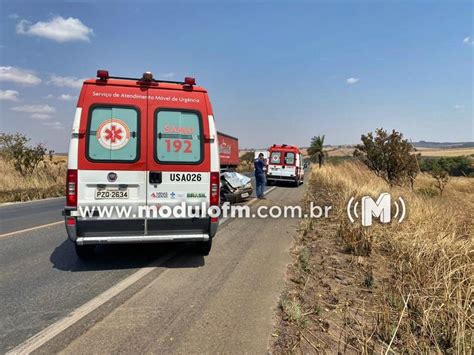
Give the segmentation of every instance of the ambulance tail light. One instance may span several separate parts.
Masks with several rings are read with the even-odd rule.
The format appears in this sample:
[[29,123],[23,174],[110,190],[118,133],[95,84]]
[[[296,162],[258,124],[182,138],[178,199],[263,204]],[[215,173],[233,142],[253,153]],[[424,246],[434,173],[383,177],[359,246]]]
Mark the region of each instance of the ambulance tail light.
[[101,80],[105,80],[109,79],[109,72],[106,70],[98,70],[97,73],[97,77]]
[[75,169],[69,169],[67,170],[66,191],[66,205],[69,207],[77,207],[77,170]]
[[[219,199],[220,177],[220,172],[211,172],[210,177],[210,206],[219,206]],[[216,222],[218,221],[218,217],[211,217],[211,222]]]

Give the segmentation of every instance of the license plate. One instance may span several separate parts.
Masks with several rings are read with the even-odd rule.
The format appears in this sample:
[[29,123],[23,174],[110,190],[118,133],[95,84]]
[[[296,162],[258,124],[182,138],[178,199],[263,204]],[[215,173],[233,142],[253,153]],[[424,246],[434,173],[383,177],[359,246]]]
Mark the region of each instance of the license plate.
[[241,198],[244,198],[249,197],[249,193],[242,193]]
[[128,199],[128,190],[96,190],[95,199]]

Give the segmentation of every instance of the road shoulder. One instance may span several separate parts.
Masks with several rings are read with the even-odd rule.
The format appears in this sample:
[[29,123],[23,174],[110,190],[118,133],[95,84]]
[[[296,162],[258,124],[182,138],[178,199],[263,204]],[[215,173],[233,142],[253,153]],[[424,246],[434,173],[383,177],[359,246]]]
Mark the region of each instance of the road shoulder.
[[[191,262],[195,256],[186,253],[171,261],[157,278],[130,298],[104,318],[91,326],[85,333],[79,335],[64,349],[64,353],[112,352],[199,352],[210,353],[239,351],[253,353],[267,352],[274,321],[274,314],[284,283],[283,278],[289,258],[289,249],[299,221],[295,219],[282,219],[248,220],[242,219],[233,221],[219,231],[211,255],[205,258],[205,265],[184,269],[177,266],[187,260]],[[255,206],[263,204],[299,203],[303,188],[281,188],[272,193],[267,200],[259,201]],[[45,345],[40,352],[58,351]]]

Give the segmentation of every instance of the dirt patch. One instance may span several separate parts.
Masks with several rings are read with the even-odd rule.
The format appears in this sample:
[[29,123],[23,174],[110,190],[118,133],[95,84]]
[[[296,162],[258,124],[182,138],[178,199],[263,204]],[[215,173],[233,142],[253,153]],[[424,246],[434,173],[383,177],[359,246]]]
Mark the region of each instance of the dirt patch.
[[367,342],[362,344],[359,335],[361,330],[372,329],[374,320],[371,307],[375,289],[381,288],[388,282],[390,275],[383,257],[379,255],[370,258],[351,254],[347,249],[347,244],[340,239],[338,223],[334,220],[323,220],[310,227],[303,225],[292,252],[294,262],[289,268],[287,274],[287,290],[282,294],[278,312],[279,323],[274,335],[273,353],[286,353],[290,351],[305,353],[323,352],[346,353],[357,353],[364,348],[369,350],[370,339],[373,334],[367,334]]

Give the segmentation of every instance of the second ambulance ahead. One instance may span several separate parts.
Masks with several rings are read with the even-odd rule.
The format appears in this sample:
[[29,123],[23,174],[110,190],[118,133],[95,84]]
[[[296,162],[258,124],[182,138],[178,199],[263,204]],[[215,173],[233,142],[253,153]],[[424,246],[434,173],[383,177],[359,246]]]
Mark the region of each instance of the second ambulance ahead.
[[285,144],[279,145],[275,144],[268,149],[269,155],[266,177],[268,184],[271,184],[275,182],[290,182],[297,186],[303,183],[304,177],[304,169],[302,155],[298,147]]

